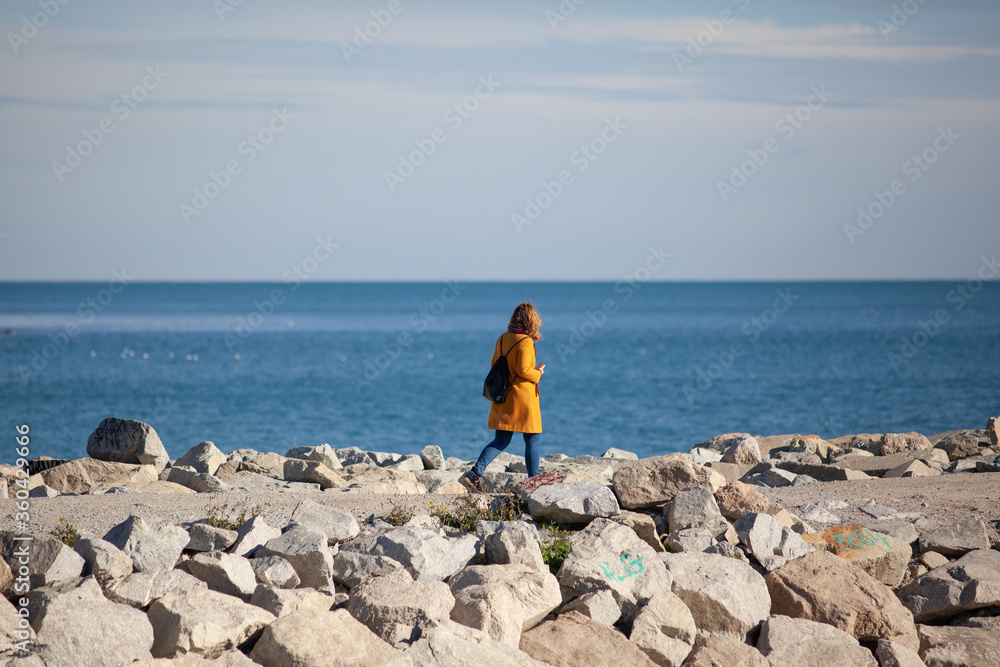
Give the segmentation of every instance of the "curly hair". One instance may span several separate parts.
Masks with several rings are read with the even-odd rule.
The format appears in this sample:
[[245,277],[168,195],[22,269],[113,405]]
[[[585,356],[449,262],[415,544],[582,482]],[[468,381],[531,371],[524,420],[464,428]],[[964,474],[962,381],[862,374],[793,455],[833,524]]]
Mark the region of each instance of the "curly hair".
[[542,337],[539,330],[542,325],[542,320],[533,304],[529,302],[524,302],[515,307],[508,325],[516,326],[522,330],[535,341],[539,341]]

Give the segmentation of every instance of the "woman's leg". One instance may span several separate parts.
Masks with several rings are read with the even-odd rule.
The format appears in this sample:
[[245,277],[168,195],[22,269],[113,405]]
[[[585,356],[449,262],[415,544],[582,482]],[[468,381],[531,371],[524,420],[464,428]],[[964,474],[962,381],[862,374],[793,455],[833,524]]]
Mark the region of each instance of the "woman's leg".
[[497,456],[502,451],[506,449],[512,438],[513,432],[500,430],[495,430],[495,439],[483,449],[472,470],[479,476],[483,474],[486,468]]
[[529,477],[533,477],[539,475],[539,449],[540,433],[524,433],[523,436],[525,443],[525,459]]

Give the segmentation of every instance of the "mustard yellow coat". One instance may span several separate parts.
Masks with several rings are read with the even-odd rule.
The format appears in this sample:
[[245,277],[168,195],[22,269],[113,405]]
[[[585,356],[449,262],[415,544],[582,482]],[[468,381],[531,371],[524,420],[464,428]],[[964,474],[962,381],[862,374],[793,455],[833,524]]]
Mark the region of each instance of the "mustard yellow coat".
[[534,342],[527,335],[507,332],[503,334],[496,344],[491,363],[491,368],[501,354],[501,346],[506,355],[510,376],[513,381],[504,403],[491,405],[488,422],[488,429],[512,431],[523,433],[542,433],[538,384],[543,374],[536,369]]

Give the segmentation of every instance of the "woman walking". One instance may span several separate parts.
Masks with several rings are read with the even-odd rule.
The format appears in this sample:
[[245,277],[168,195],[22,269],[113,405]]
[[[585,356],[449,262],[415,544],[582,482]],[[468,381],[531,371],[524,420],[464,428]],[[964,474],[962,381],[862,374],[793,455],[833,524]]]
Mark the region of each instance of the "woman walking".
[[525,457],[529,477],[539,474],[539,440],[542,431],[539,398],[538,384],[544,372],[545,364],[540,364],[535,368],[535,342],[541,338],[539,331],[542,321],[535,308],[529,301],[518,305],[511,316],[506,333],[502,334],[496,343],[491,365],[502,355],[506,355],[511,381],[510,388],[503,403],[492,403],[487,428],[495,430],[495,437],[482,451],[473,468],[460,478],[459,482],[469,490],[483,492],[481,477],[486,468],[511,441],[514,432],[522,433],[525,444]]

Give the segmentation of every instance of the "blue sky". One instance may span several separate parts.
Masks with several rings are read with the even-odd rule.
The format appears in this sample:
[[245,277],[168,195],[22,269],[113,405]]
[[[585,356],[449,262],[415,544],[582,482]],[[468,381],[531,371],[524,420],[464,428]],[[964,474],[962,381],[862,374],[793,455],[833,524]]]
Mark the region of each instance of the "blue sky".
[[108,280],[122,266],[139,280],[280,280],[290,267],[310,262],[309,280],[616,280],[642,266],[654,248],[671,256],[652,277],[657,280],[946,279],[973,276],[983,257],[1000,252],[1000,102],[1000,5],[994,2],[763,2],[560,2],[443,3],[426,0],[327,2],[204,0],[101,2],[97,0],[7,0],[0,9],[0,198],[0,280]]

